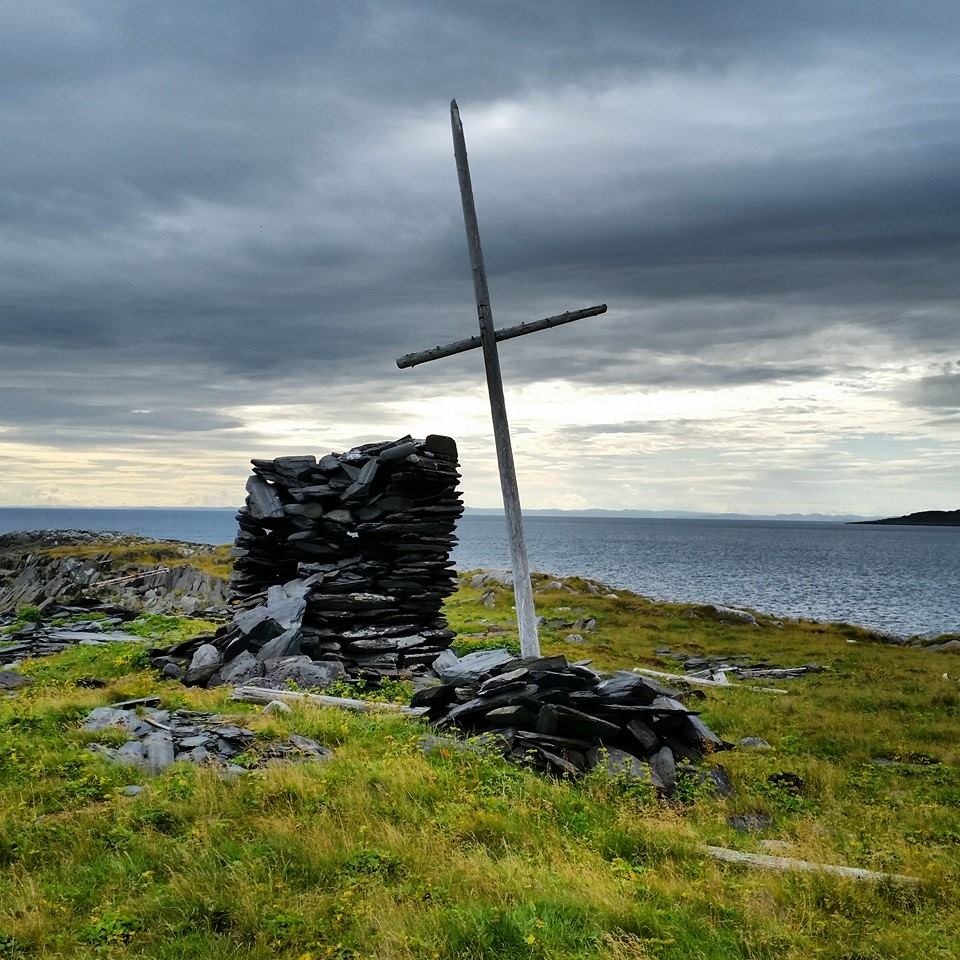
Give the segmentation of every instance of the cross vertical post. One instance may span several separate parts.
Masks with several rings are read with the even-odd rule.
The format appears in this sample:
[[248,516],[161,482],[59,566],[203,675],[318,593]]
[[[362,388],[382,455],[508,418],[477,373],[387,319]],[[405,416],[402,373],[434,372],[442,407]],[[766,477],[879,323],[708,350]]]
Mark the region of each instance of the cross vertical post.
[[521,652],[522,657],[538,657],[540,653],[535,609],[522,521],[522,514],[505,402],[496,337],[463,130],[457,104],[454,99],[451,103],[451,122],[464,221],[471,263],[482,346],[510,549]]

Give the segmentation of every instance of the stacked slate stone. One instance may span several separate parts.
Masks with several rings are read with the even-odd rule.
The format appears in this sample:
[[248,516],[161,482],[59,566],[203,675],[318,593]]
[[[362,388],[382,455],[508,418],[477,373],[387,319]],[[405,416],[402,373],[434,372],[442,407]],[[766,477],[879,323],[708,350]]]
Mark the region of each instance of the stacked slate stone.
[[520,660],[503,650],[478,652],[459,658],[447,649],[432,666],[442,683],[419,690],[411,705],[427,708],[427,717],[441,727],[454,727],[499,743],[506,756],[554,775],[578,776],[602,763],[613,773],[645,781],[669,796],[677,784],[678,763],[701,761],[705,755],[731,747],[704,724],[679,698],[684,695],[664,688],[650,680],[628,671],[604,678],[583,665],[569,664],[562,655]]
[[433,435],[421,441],[408,436],[396,441],[359,446],[343,454],[253,460],[254,472],[248,481],[246,506],[239,512],[231,602],[239,610],[230,629],[214,643],[223,652],[223,668],[241,652],[252,653],[261,662],[297,655],[341,663],[351,675],[397,676],[415,665],[429,665],[454,637],[441,614],[441,602],[457,588],[455,565],[450,559],[456,521],[464,510],[457,489],[459,477],[456,445],[451,438]]

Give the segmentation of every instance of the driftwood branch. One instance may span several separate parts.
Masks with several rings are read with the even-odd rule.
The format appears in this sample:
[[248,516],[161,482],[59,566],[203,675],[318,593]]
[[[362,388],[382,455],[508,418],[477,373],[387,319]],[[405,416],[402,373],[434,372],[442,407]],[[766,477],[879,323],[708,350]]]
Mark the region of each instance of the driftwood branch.
[[[607,311],[607,304],[602,304],[591,307],[567,312],[539,320],[527,322],[514,326],[494,330],[495,341],[499,342],[602,314]],[[395,360],[397,367],[402,369],[412,367],[422,363],[468,351],[482,346],[481,336],[474,336],[445,345],[433,347],[423,351],[409,353]]]
[[736,863],[758,868],[783,872],[806,872],[823,873],[850,879],[866,881],[882,881],[914,885],[920,883],[918,878],[897,874],[877,872],[860,868],[823,864],[792,858],[748,853],[715,846],[706,846],[704,851],[715,859],[726,862]]
[[299,692],[287,690],[280,690],[250,686],[237,687],[230,699],[242,702],[257,704],[265,704],[276,700],[292,704],[309,704],[367,713],[387,713],[414,716],[420,716],[426,712],[425,708],[416,708],[394,703],[369,701],[357,699]]
[[715,688],[728,689],[742,689],[754,692],[758,692],[782,694],[786,694],[790,691],[779,688],[760,687],[716,681],[694,676],[677,674],[636,667],[632,671],[641,675],[659,679],[665,679],[677,682],[681,681],[687,683]]

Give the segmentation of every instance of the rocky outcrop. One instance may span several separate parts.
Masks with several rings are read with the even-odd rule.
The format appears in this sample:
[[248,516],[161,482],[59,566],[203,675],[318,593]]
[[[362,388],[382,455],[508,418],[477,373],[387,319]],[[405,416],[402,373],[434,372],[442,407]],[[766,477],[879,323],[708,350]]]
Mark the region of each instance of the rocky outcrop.
[[[34,606],[45,612],[56,606],[74,605],[85,606],[106,603],[128,610],[175,614],[224,613],[226,608],[227,582],[192,565],[190,561],[210,555],[215,548],[176,541],[159,541],[122,534],[67,530],[61,531],[18,532],[0,537],[0,614],[13,612],[24,606]],[[171,556],[168,561],[138,563],[127,558],[118,561],[117,553],[129,554],[136,547],[142,547],[145,554],[157,552]],[[63,555],[63,548],[76,547],[81,556]]]

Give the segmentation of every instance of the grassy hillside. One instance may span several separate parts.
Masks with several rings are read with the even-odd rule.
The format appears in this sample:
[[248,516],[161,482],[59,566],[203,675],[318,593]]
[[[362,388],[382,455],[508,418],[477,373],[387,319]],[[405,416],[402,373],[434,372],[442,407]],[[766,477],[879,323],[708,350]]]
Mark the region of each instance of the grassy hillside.
[[172,541],[160,541],[130,537],[127,541],[108,540],[96,541],[81,545],[73,544],[48,548],[38,551],[41,556],[92,558],[107,556],[118,573],[126,571],[161,566],[175,567],[190,566],[208,574],[226,579],[230,575],[232,564],[229,545],[210,546]]
[[[550,782],[491,757],[448,750],[425,756],[416,744],[425,727],[401,718],[355,716],[308,707],[278,718],[228,702],[223,692],[189,690],[155,680],[138,645],[81,648],[23,667],[36,682],[0,707],[0,957],[299,958],[802,958],[952,958],[960,954],[960,683],[960,657],[870,644],[862,631],[811,624],[732,625],[625,594],[616,600],[584,592],[542,591],[537,608],[548,620],[543,647],[605,667],[675,668],[653,652],[660,645],[695,653],[754,654],[786,666],[815,661],[828,671],[779,684],[788,695],[710,689],[701,705],[706,720],[729,740],[755,734],[774,745],[770,752],[731,751],[720,756],[738,790],[729,801],[689,792],[668,805],[642,790],[594,774],[581,784]],[[181,764],[156,779],[109,764],[86,749],[87,742],[110,735],[81,733],[78,723],[92,706],[156,691],[166,703],[241,714],[265,744],[293,730],[315,738],[335,750],[333,761],[271,767],[232,779]],[[916,875],[919,887],[856,883],[825,876],[770,874],[713,862],[700,851],[705,842],[763,853],[773,840],[784,855]],[[495,588],[490,608],[466,585],[446,605],[462,649],[515,644],[509,591]],[[759,832],[738,834],[726,821],[737,813],[769,814],[772,825]],[[797,773],[808,785],[800,797],[767,781],[770,773]],[[185,632],[191,626],[165,619],[143,629]],[[589,616],[598,620],[593,632],[560,626]],[[139,796],[124,796],[125,785],[144,784]],[[583,644],[564,642],[580,632]]]

